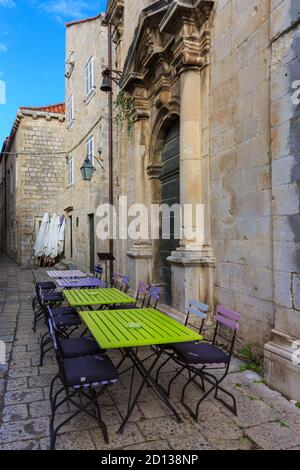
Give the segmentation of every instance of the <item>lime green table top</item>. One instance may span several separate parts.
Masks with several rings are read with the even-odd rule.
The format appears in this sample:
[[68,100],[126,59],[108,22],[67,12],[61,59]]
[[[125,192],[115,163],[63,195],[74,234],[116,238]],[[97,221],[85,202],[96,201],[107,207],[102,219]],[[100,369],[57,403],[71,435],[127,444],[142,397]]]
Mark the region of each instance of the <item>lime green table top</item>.
[[202,337],[194,331],[177,322],[173,319],[153,308],[145,308],[141,309],[107,310],[100,311],[84,312],[80,312],[80,316],[101,348],[106,349],[110,349],[136,347],[151,345],[167,344],[202,340]]
[[117,289],[113,288],[99,288],[101,289],[96,289],[64,290],[63,293],[65,296],[71,307],[78,307],[98,305],[108,305],[125,304],[134,303],[135,299],[131,297]]

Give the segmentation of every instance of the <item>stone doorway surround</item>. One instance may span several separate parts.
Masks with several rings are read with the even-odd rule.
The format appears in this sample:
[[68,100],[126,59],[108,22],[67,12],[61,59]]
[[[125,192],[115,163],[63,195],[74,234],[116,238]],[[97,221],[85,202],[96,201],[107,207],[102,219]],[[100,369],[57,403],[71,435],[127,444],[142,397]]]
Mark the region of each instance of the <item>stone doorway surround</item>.
[[[133,97],[134,105],[134,128],[132,138],[135,162],[135,202],[147,204],[160,202],[160,184],[159,177],[161,173],[162,130],[167,124],[179,116],[180,120],[180,196],[181,204],[204,204],[204,241],[192,241],[181,239],[179,248],[167,259],[171,263],[173,307],[184,311],[191,297],[199,298],[213,307],[213,277],[215,260],[210,240],[210,220],[209,167],[208,163],[209,149],[208,128],[209,64],[211,13],[214,1],[199,1],[193,2],[157,2],[142,12],[136,36],[125,62],[121,87]],[[160,284],[157,259],[158,255],[157,244],[146,241],[140,241],[132,246],[128,253],[131,275],[135,283],[144,276],[152,282]]]

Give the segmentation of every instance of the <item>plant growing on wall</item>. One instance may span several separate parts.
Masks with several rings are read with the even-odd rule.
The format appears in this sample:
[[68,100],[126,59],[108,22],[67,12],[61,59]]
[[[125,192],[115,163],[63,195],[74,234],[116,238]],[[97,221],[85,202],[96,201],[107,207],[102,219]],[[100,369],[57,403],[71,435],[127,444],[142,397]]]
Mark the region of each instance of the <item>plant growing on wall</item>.
[[131,131],[134,123],[133,116],[134,105],[132,97],[128,93],[124,91],[120,91],[115,101],[114,100],[114,104],[116,111],[116,120],[122,129],[125,123],[126,124],[128,135]]

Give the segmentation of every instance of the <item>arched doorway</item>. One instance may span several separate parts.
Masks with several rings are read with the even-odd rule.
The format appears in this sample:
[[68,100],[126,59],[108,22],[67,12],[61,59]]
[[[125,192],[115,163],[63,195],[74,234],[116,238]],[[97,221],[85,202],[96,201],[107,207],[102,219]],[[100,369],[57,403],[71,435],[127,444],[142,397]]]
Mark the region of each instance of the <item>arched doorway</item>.
[[[179,180],[180,174],[180,165],[179,161],[180,147],[180,128],[179,119],[177,119],[171,123],[166,132],[161,154],[161,163],[162,169],[160,177],[161,191],[161,204],[165,204],[170,207],[180,203],[180,184]],[[161,268],[161,280],[165,288],[165,303],[172,304],[171,279],[171,268],[170,264],[167,260],[171,253],[176,250],[179,244],[179,240],[175,238],[174,231],[174,215],[172,212],[169,217],[170,219],[170,239],[161,239],[159,249]]]

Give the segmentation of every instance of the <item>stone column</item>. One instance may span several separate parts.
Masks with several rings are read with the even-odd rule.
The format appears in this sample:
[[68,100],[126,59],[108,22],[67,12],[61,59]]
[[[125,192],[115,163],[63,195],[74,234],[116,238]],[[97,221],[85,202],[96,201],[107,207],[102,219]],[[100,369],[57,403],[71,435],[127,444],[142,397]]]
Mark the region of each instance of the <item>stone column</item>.
[[[204,186],[208,186],[208,182],[204,185],[204,157],[208,152],[203,150],[203,133],[202,116],[203,100],[206,105],[206,97],[202,96],[203,90],[201,83],[202,72],[208,64],[208,56],[210,44],[210,35],[205,23],[211,11],[212,3],[197,1],[197,6],[192,2],[175,2],[161,23],[161,30],[175,34],[174,57],[173,66],[180,77],[180,202],[184,212],[184,206],[189,205],[193,206],[194,217],[189,222],[183,219],[183,228],[195,231],[196,225],[196,205],[202,205],[203,217],[202,221],[204,225],[204,213],[210,211],[204,211],[205,196]],[[172,300],[174,307],[185,310],[191,298],[197,299],[210,305],[213,311],[213,277],[215,260],[206,235],[210,233],[204,226],[200,237],[191,239],[184,232],[179,247],[167,260],[171,263],[172,273]],[[206,93],[210,92],[207,88]]]
[[[180,201],[183,211],[183,217],[185,212],[185,206],[189,205],[193,207],[194,216],[189,227],[183,218],[183,230],[189,229],[195,232],[196,226],[195,214],[196,206],[205,204],[203,192],[202,177],[203,164],[202,157],[201,95],[201,75],[200,66],[183,64],[180,70],[181,91],[180,102]],[[213,307],[213,270],[215,261],[211,251],[204,244],[204,226],[203,229],[203,238],[188,239],[184,233],[178,249],[168,259],[172,266],[172,288],[173,306],[185,310],[190,298],[200,299]]]
[[[149,115],[145,108],[145,99],[144,101],[145,90],[137,88],[134,93],[135,113],[135,120],[133,133],[134,149],[134,200],[135,204],[143,204],[148,207],[150,202],[150,193],[149,182],[147,174],[149,137]],[[129,261],[129,270],[131,278],[131,287],[136,287],[139,281],[151,281],[152,251],[152,245],[150,240],[143,240],[141,239],[134,242],[127,254]]]

